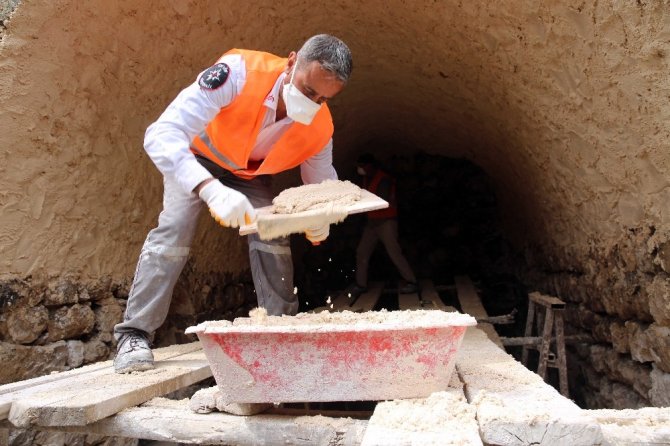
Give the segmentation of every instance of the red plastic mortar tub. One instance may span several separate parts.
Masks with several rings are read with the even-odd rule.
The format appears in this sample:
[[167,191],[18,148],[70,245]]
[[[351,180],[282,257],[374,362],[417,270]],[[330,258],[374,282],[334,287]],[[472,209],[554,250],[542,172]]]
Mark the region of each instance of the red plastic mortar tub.
[[294,316],[268,317],[262,323],[249,318],[237,318],[234,323],[227,321],[205,322],[187,329],[186,333],[196,333],[201,342],[215,379],[226,401],[241,403],[378,400],[423,397],[447,388],[454,366],[454,360],[467,328],[477,323],[470,315],[433,310],[390,312],[301,314]]

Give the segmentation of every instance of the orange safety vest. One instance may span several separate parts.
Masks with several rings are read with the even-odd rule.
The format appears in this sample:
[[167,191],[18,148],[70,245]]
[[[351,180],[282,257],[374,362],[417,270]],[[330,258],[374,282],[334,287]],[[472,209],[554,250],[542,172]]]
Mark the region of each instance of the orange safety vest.
[[243,89],[231,103],[222,109],[200,134],[192,140],[191,151],[208,159],[238,176],[248,179],[258,175],[275,174],[295,167],[322,150],[333,135],[332,117],[327,106],[323,104],[309,126],[294,122],[273,146],[266,158],[261,163],[254,163],[249,160],[266,113],[265,99],[286,67],[287,59],[263,52],[238,49],[232,49],[223,55],[240,54],[244,59],[246,70],[246,82]]
[[364,187],[375,195],[382,179],[386,178],[390,179],[392,184],[391,186],[390,195],[388,199],[389,204],[388,208],[372,211],[367,213],[368,218],[373,219],[381,219],[394,218],[398,216],[396,197],[396,182],[390,175],[380,169],[379,168],[368,185],[367,182],[367,176],[364,181]]

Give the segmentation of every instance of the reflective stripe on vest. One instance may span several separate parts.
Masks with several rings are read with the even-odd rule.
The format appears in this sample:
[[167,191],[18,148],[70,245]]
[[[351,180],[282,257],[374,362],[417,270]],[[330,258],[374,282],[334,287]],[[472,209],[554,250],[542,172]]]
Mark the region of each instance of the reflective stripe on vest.
[[321,151],[332,137],[333,129],[332,117],[326,104],[322,105],[311,124],[307,126],[294,122],[275,143],[265,159],[259,163],[250,162],[249,157],[254,147],[267,111],[264,103],[265,99],[286,67],[287,59],[263,52],[235,49],[224,54],[240,54],[245,61],[246,79],[244,87],[230,104],[222,109],[201,134],[193,138],[191,150],[243,178],[251,178],[257,175],[274,174],[296,167],[309,158]]
[[[368,218],[373,219],[378,219],[395,218],[398,214],[397,210],[396,195],[395,197],[396,190],[395,179],[380,169],[378,169],[371,181],[369,185],[365,184],[365,188],[374,194],[376,194],[380,183],[382,179],[387,178],[391,180],[390,196],[388,197],[389,207],[384,209],[373,211],[367,213]],[[367,184],[367,177],[366,182]]]

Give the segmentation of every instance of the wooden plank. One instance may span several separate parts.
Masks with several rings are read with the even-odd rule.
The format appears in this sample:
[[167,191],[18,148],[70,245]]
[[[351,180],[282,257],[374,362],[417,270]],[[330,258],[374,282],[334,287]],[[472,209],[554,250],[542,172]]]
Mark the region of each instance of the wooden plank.
[[86,426],[74,426],[55,428],[46,428],[60,431],[79,432],[108,436],[119,436],[158,441],[166,441],[182,444],[220,444],[245,446],[268,445],[328,445],[349,446],[360,445],[367,424],[366,420],[343,418],[331,418],[320,416],[293,416],[260,414],[252,416],[239,416],[216,412],[204,415],[195,413],[189,409],[187,400],[176,401],[163,398],[154,398],[141,406],[128,408],[112,416]]
[[546,308],[562,309],[565,308],[565,302],[558,298],[557,297],[544,295],[538,292],[533,292],[529,294],[529,300],[530,300]]
[[[413,310],[422,309],[422,303],[419,297],[418,293],[408,293],[402,294],[398,292],[398,301],[400,310]],[[398,290],[402,286],[398,283]]]
[[[75,369],[64,372],[56,373],[0,386],[0,420],[6,419],[9,414],[12,404],[15,400],[27,397],[33,393],[43,391],[45,385],[62,381],[76,379],[82,376],[103,371],[106,375],[113,366],[113,360],[88,365]],[[155,361],[162,361],[185,354],[203,350],[199,341],[187,344],[180,344],[153,350]]]
[[431,308],[446,311],[451,311],[452,307],[445,305],[436,289],[432,280],[424,279],[420,281],[421,294],[422,300],[424,304],[424,308]]
[[383,283],[379,282],[372,282],[368,288],[368,291],[362,294],[355,300],[351,306],[351,311],[356,312],[363,312],[372,311],[377,303],[380,297],[383,290]]
[[592,410],[585,410],[584,413],[593,418],[601,425],[606,445],[629,446],[654,446],[670,444],[670,408],[646,407],[648,408],[617,410],[610,409]]
[[114,414],[126,408],[137,405],[157,396],[164,395],[202,380],[211,376],[210,368],[202,350],[173,357],[166,360],[156,361],[156,368],[152,370],[127,374],[116,374],[112,367],[64,380],[40,386],[40,390],[16,400],[12,404],[8,419],[17,427],[47,426],[85,425]]
[[457,385],[452,384],[444,391],[434,393],[427,398],[388,401],[378,403],[367,427],[361,446],[387,446],[422,445],[426,444],[446,446],[451,445],[482,445],[478,424],[475,417],[476,413],[475,407],[467,403],[464,394],[462,385],[456,377],[452,377],[452,382],[456,381]]
[[[363,189],[361,195],[361,200],[345,207],[348,215],[383,209],[388,207],[388,202],[368,191]],[[256,209],[259,218],[272,220],[275,215],[277,220],[291,218],[299,219],[304,215],[310,215],[314,211],[306,211],[293,214],[272,214],[272,206],[265,207]],[[240,226],[239,235],[245,235],[252,234],[257,232],[257,223],[251,223],[253,224]]]
[[485,444],[524,445],[581,446],[601,444],[603,439],[599,424],[591,417],[585,416],[582,410],[574,403],[561,395],[552,387],[494,344],[481,329],[471,327],[467,330],[456,360],[456,368],[465,386],[465,393],[468,401],[476,407],[481,437]]
[[[478,295],[476,290],[469,277],[465,276],[456,276],[455,281],[459,302],[463,312],[477,318],[486,318],[488,315]],[[489,323],[481,322],[477,326],[485,332],[494,343],[503,349],[502,343],[493,325]]]

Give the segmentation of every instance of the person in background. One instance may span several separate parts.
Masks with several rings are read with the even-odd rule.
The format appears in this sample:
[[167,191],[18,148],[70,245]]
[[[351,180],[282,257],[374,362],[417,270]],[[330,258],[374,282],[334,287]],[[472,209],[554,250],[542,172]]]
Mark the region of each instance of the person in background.
[[352,294],[359,295],[367,290],[368,272],[369,261],[378,241],[381,240],[389,256],[405,282],[399,289],[399,293],[404,294],[417,292],[418,288],[415,274],[403,254],[398,239],[398,225],[397,218],[398,214],[396,196],[396,181],[390,174],[382,169],[379,163],[371,153],[364,153],[357,159],[357,173],[363,178],[362,186],[366,189],[385,200],[389,203],[389,208],[373,211],[367,213],[367,221],[356,251],[356,281],[351,290]]
[[[333,119],[325,103],[340,92],[348,81],[352,68],[351,52],[344,42],[333,36],[322,34],[309,38],[296,54],[294,50],[285,58],[261,51],[234,49],[227,52],[186,87],[146,131],[144,149],[164,177],[163,210],[158,219],[158,226],[149,232],[140,254],[123,321],[115,326],[114,333],[118,343],[114,366],[117,374],[154,368],[154,360],[149,340],[167,317],[174,287],[188,257],[200,210],[206,206],[215,220],[224,226],[235,228],[255,219],[255,208],[270,205],[274,194],[271,185],[272,175],[300,166],[303,183],[309,184],[338,178],[332,163]],[[298,309],[298,299],[293,290],[293,267],[288,237],[266,241],[253,234],[248,237],[250,265],[259,307],[265,308],[270,315],[295,314]],[[322,224],[305,232],[311,243],[319,243],[329,236],[329,224]]]

